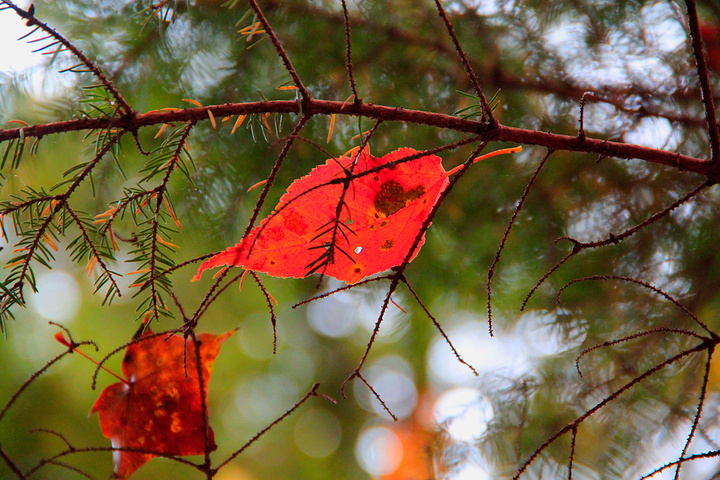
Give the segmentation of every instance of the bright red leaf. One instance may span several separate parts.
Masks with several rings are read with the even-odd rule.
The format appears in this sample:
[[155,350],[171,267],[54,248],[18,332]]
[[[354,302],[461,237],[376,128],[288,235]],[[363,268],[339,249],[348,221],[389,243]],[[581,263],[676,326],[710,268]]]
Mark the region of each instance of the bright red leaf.
[[[420,153],[414,149],[402,148],[379,158],[364,152],[357,156],[357,164],[353,167],[356,155],[330,160],[291,184],[280,200],[274,212],[238,244],[212,257],[201,265],[194,280],[198,279],[204,270],[224,265],[239,266],[274,276],[300,278],[316,272],[350,283],[355,283],[370,275],[387,270],[403,262],[429,213],[448,184],[449,172],[445,171],[438,156],[427,155],[352,180],[343,198],[344,204],[338,209],[344,187],[342,183],[323,185],[328,182],[346,177],[346,172],[358,173]],[[424,242],[424,234],[410,258],[414,259]],[[489,154],[509,153],[505,150]]]
[[[115,383],[105,388],[92,408],[91,413],[98,412],[101,429],[104,436],[111,440],[113,447],[143,450],[178,456],[205,454],[206,445],[195,349],[193,341],[176,335],[161,335],[129,345],[122,362],[122,371],[128,383]],[[206,333],[198,335],[204,392],[207,399],[207,385],[215,359],[223,342],[234,332],[229,332],[218,336]],[[141,451],[114,451],[115,472],[118,478],[125,479],[146,462],[157,455]],[[209,428],[208,433],[210,452],[216,448],[213,432]],[[151,335],[148,328],[142,336]]]

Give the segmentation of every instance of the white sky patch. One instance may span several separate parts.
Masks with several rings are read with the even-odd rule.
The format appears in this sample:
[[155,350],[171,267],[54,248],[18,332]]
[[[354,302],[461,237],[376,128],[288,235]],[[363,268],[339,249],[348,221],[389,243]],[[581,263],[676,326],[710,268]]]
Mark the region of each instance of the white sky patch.
[[442,394],[435,404],[433,410],[434,417],[439,424],[444,424],[451,437],[457,441],[471,442],[478,438],[485,432],[488,422],[495,416],[491,403],[477,389],[463,387],[450,390]]
[[450,480],[485,480],[491,478],[489,474],[483,469],[480,466],[469,463],[467,463],[457,471],[457,473],[447,478]]
[[[506,332],[495,332],[495,337],[490,337],[485,319],[475,318],[444,330],[462,358],[476,369],[480,374],[487,373],[515,378],[528,372],[533,368],[524,353],[527,349],[522,340],[512,333]],[[478,379],[467,366],[459,362],[448,345],[442,337],[438,336],[431,344],[427,358],[430,379],[433,384],[443,387],[473,385]]]
[[[31,51],[39,46],[16,40],[31,31],[25,24],[24,20],[11,10],[5,10],[0,13],[0,73],[19,73],[29,68],[39,65],[44,59],[42,55],[33,52]],[[19,0],[14,3],[23,9],[27,9],[31,2],[28,0]]]
[[643,24],[647,26],[654,36],[656,47],[665,52],[670,52],[679,48],[684,43],[688,41],[686,33],[676,18],[670,3],[657,2],[646,6],[641,9],[641,14],[643,18]]
[[669,121],[665,118],[647,117],[641,119],[635,123],[633,127],[624,134],[624,141],[628,143],[649,147],[663,149],[672,151],[676,149],[680,140],[680,136],[672,127]]

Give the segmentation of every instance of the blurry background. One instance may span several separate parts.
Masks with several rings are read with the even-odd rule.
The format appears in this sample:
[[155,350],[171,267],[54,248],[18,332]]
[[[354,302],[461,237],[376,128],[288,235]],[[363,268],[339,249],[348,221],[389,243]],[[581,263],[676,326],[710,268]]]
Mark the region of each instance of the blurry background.
[[[711,327],[718,328],[717,188],[712,187],[659,222],[618,245],[580,254],[558,270],[520,312],[526,293],[571,247],[553,239],[566,235],[593,241],[624,230],[662,209],[702,182],[698,176],[642,162],[558,151],[549,159],[517,220],[493,280],[493,338],[487,332],[486,275],[514,208],[545,150],[526,146],[522,153],[484,161],[466,174],[442,207],[406,275],[464,359],[480,372],[477,378],[459,362],[408,291],[401,287],[392,298],[405,312],[391,306],[363,373],[400,421],[394,423],[361,382],[350,382],[345,401],[338,390],[361,358],[378,315],[386,286],[378,281],[293,309],[291,305],[341,285],[332,280],[261,278],[278,303],[278,354],[272,354],[272,329],[264,297],[251,280],[227,290],[202,319],[200,330],[218,333],[239,327],[218,356],[209,389],[210,415],[221,461],[299,400],[317,381],[337,405],[315,397],[216,475],[218,479],[467,479],[512,478],[518,467],[547,438],[629,380],[695,342],[674,334],[652,335],[583,357],[581,378],[575,369],[576,355],[595,344],[656,327],[696,328],[680,310],[645,288],[614,282],[589,282],[571,286],[557,305],[554,294],[567,282],[587,275],[616,274],[640,278],[677,297]],[[445,6],[488,96],[498,95],[497,117],[504,125],[576,135],[580,98],[586,90],[596,93],[584,110],[588,136],[640,144],[704,158],[709,154],[683,3],[679,1],[444,1]],[[218,0],[172,1],[155,11],[148,1],[67,0],[35,3],[36,14],[99,63],[136,111],[188,106],[183,97],[208,104],[294,98],[294,92],[276,89],[290,79],[268,40],[254,45],[237,31],[251,23],[242,0],[229,9]],[[360,97],[366,102],[452,114],[471,103],[456,91],[473,92],[432,2],[413,0],[350,0],[354,68]],[[239,241],[259,194],[247,188],[266,178],[283,142],[252,118],[231,136],[232,123],[196,125],[188,141],[196,166],[189,181],[178,176],[170,183],[170,196],[183,228],[169,240],[179,246],[176,262],[223,249]],[[584,423],[578,431],[573,478],[635,478],[679,457],[698,402],[705,358],[698,354],[652,377]],[[129,340],[138,326],[131,276],[122,277],[123,296],[105,308],[93,290],[93,276],[60,252],[52,270],[36,268],[38,292],[7,326],[7,339],[0,346],[1,404],[35,371],[65,348],[53,340],[52,320],[69,328],[77,340],[95,340],[101,357]],[[65,448],[61,438],[35,429],[59,431],[75,447],[110,446],[89,411],[99,392],[90,389],[93,364],[71,354],[30,386],[0,424],[0,444],[24,470]],[[73,117],[91,76],[57,72],[78,62],[63,53],[49,61],[14,39],[28,31],[11,11],[2,11],[0,53],[0,121],[49,122]],[[305,84],[316,98],[344,101],[350,94],[345,68],[342,8],[337,0],[260,1]],[[36,155],[4,175],[3,200],[26,187],[51,188],[66,169],[93,156],[83,132],[44,137]],[[95,188],[80,192],[77,208],[96,216],[139,181],[145,160],[127,137],[122,144],[123,177],[109,160],[94,176]],[[400,147],[431,148],[463,138],[453,131],[390,122],[381,125],[370,146],[379,157]],[[326,144],[330,118],[314,117],[302,133],[338,156],[358,144],[354,136],[373,125],[369,119],[338,117],[330,144]],[[327,159],[309,144],[296,142],[263,211],[267,213],[290,183]],[[713,369],[702,422],[689,452],[717,450],[720,370]],[[525,478],[566,478],[570,439],[568,435],[543,452]],[[173,274],[174,291],[186,309],[193,312],[211,284],[210,276],[191,284],[194,266]],[[62,461],[103,479],[112,472],[111,454],[103,452],[65,456]],[[202,478],[197,472],[165,459],[154,459],[132,478]],[[683,478],[714,478],[719,462],[711,458],[683,466]],[[84,477],[66,468],[48,464],[32,478],[72,479]],[[472,146],[441,154],[446,170],[466,160]],[[711,2],[700,6],[706,28],[713,30],[720,7]],[[135,269],[123,244],[112,270],[127,274]],[[268,122],[286,136],[297,118],[271,115]],[[139,132],[146,149],[159,145],[156,126]],[[177,327],[178,320],[162,319],[155,331]],[[115,230],[130,237],[134,227],[128,221]],[[1,463],[0,479],[16,477]],[[114,381],[101,372],[99,389]],[[12,236],[0,256],[10,259]],[[121,354],[108,363],[118,372]]]

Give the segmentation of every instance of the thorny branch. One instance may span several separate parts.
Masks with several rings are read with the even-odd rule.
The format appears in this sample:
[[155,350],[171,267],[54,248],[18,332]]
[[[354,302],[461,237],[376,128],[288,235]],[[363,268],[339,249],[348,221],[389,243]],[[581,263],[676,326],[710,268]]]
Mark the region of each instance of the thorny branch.
[[[485,123],[444,114],[364,103],[353,104],[337,101],[312,99],[305,101],[302,110],[304,116],[325,115],[333,114],[365,117],[378,120],[402,122],[430,126],[478,135],[484,140],[539,146],[559,151],[564,150],[591,153],[611,157],[630,159],[634,158],[706,176],[714,182],[718,180],[707,160],[649,147],[587,137],[583,139],[572,136],[505,126],[501,124],[490,126]],[[268,101],[217,105],[160,112],[156,111],[113,119],[83,119],[63,121],[12,129],[0,129],[0,142],[13,139],[45,136],[56,133],[104,128],[117,128],[130,131],[143,127],[171,123],[208,121],[208,111],[216,118],[263,113],[299,113],[300,109],[296,101]]]
[[692,348],[687,349],[675,355],[647,370],[634,378],[608,396],[599,403],[560,429],[533,452],[530,456],[520,467],[513,478],[513,480],[518,480],[527,469],[540,454],[560,437],[567,433],[572,431],[579,425],[622,394],[656,373],[680,360],[688,355],[712,348],[712,343],[705,341]]
[[700,32],[695,0],[686,0],[687,13],[691,34],[692,45],[702,94],[702,98],[710,143],[711,153],[711,158],[717,171],[720,162],[720,139],[715,108],[708,72],[707,61],[702,46],[702,40]]

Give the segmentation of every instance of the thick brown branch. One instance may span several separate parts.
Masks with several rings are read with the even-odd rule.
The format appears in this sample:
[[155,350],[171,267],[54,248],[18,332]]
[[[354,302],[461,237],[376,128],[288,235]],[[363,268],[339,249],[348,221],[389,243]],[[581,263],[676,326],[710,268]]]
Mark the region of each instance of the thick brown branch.
[[[704,175],[714,181],[719,179],[711,170],[711,165],[709,161],[668,151],[636,145],[591,138],[580,139],[576,136],[571,136],[499,125],[491,126],[485,123],[444,114],[364,103],[360,104],[349,104],[338,101],[310,99],[303,108],[303,115],[332,114],[363,116],[368,118],[426,125],[479,135],[484,141],[501,141],[540,146],[556,150],[567,150],[627,159],[633,158],[677,168],[682,171],[690,171]],[[215,118],[243,114],[266,113],[299,113],[298,103],[294,100],[278,101],[235,103],[169,111],[156,111],[113,119],[81,119],[30,126],[19,129],[0,130],[0,142],[21,137],[21,132],[24,137],[41,137],[52,133],[107,128],[119,128],[131,131],[139,127],[177,122],[207,120],[210,111]]]

